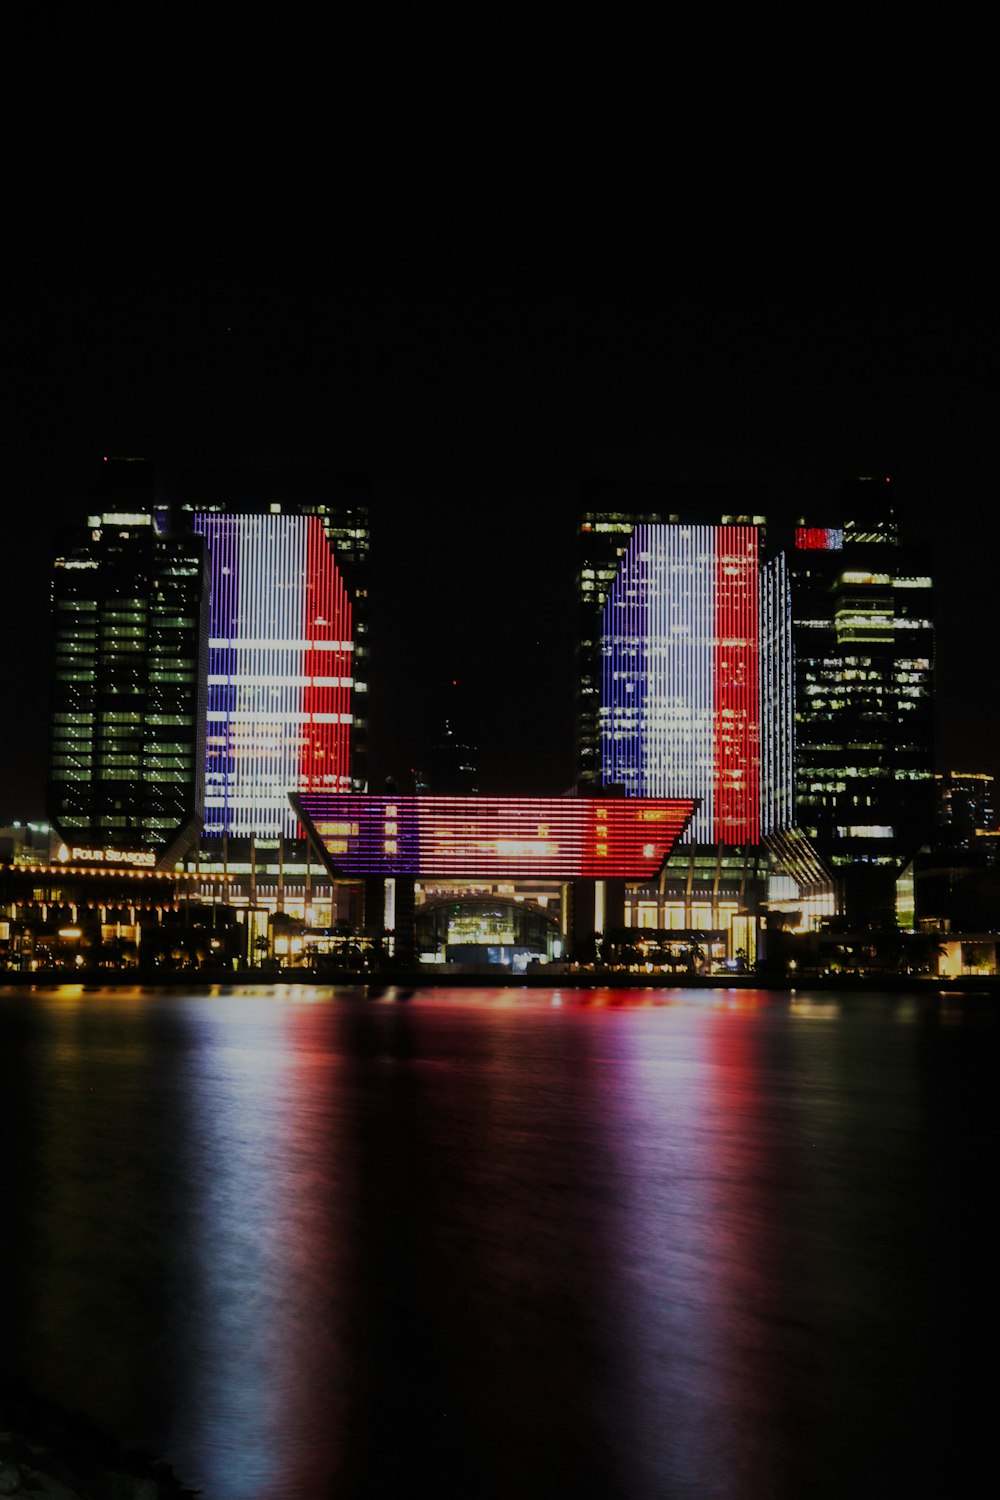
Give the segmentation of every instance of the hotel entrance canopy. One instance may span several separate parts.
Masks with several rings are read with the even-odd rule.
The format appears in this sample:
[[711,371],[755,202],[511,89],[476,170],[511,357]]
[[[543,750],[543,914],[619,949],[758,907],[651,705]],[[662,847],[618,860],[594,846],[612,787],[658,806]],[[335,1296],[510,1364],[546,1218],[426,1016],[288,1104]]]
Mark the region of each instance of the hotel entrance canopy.
[[521,878],[654,880],[698,807],[695,798],[554,798],[310,793],[290,794],[290,802],[325,857],[332,874],[357,878],[406,876],[505,879]]

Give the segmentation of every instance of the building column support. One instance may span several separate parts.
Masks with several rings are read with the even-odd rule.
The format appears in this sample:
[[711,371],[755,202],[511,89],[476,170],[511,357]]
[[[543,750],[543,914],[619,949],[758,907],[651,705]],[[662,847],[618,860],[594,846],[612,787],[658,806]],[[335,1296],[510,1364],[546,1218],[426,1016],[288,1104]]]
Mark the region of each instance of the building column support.
[[593,963],[595,956],[595,890],[596,882],[592,879],[575,879],[569,882],[569,956],[573,962],[586,964]]

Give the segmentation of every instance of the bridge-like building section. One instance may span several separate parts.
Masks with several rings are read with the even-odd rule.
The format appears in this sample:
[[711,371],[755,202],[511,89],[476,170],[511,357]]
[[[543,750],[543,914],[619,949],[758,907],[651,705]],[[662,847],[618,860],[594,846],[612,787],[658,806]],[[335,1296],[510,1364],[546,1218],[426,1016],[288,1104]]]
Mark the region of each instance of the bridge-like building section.
[[593,944],[597,905],[603,910],[603,925],[621,925],[625,881],[654,881],[697,808],[696,799],[596,797],[539,798],[302,792],[291,796],[291,803],[334,878],[364,882],[366,915],[384,911],[386,883],[392,881],[396,957],[410,957],[413,947],[414,882],[421,878],[484,880],[558,880],[569,885],[567,938],[572,952]]

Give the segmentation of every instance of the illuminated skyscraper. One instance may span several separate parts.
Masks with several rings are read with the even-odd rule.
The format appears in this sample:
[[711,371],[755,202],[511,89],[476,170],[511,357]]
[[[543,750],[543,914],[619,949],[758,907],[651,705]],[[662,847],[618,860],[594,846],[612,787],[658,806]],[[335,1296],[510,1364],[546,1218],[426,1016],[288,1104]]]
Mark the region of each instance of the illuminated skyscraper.
[[163,861],[194,857],[206,875],[227,874],[233,898],[253,907],[273,905],[329,922],[333,893],[310,858],[288,801],[289,793],[362,790],[365,758],[368,521],[358,485],[314,476],[163,474],[137,459],[103,464],[88,539],[57,560],[54,593],[56,654],[49,812],[67,842],[155,848]]
[[762,561],[763,517],[753,514],[723,514],[720,525],[684,521],[666,509],[639,514],[608,508],[587,512],[581,527],[580,607],[581,621],[578,715],[579,772],[581,789],[618,788],[626,797],[670,795],[697,798],[701,806],[655,886],[627,888],[621,920],[627,925],[681,932],[710,962],[742,954],[752,961],[769,861],[763,838],[790,820],[792,801],[791,629],[784,559]]
[[[792,548],[763,562],[760,517],[726,517],[716,526],[610,510],[588,512],[582,527],[579,735],[581,785],[619,786],[626,795],[687,795],[701,800],[687,840],[694,849],[686,890],[707,889],[713,845],[724,863],[729,849],[767,844],[772,872],[770,901],[778,887],[814,919],[838,909],[860,925],[888,920],[895,908],[895,879],[933,826],[933,621],[927,559],[901,544],[893,521],[871,481],[858,481],[840,491],[835,525],[797,527]],[[683,849],[669,863],[679,881]]]
[[211,587],[205,759],[206,811],[198,865],[207,874],[228,873],[236,898],[253,906],[272,906],[323,924],[334,920],[335,893],[312,856],[288,800],[290,794],[309,791],[341,792],[365,789],[367,717],[367,620],[368,512],[362,485],[331,475],[196,472],[173,476],[179,527],[207,543]]
[[759,527],[751,523],[715,525],[638,523],[631,534],[603,606],[600,717],[601,775],[603,785],[619,785],[627,796],[676,795],[697,797],[701,802],[689,835],[693,841],[730,845],[755,844],[791,811],[791,702],[786,670],[790,641],[783,567],[761,564]]
[[934,822],[933,625],[932,582],[928,557],[901,544],[890,509],[879,505],[884,491],[870,481],[855,481],[838,496],[843,515],[834,526],[797,528],[789,561],[794,627],[796,728],[795,821],[845,883],[845,906],[858,923],[884,918],[893,903],[892,886],[899,868],[932,833]]
[[695,524],[722,522],[752,525],[757,535],[758,554],[762,553],[764,536],[763,495],[758,486],[679,484],[593,484],[586,487],[584,498],[585,509],[578,533],[577,577],[578,595],[577,680],[577,782],[582,790],[596,791],[605,783],[601,723],[606,635],[605,605],[625,560],[636,526],[667,527],[690,521]]
[[208,581],[204,545],[199,537],[170,537],[154,511],[121,509],[92,515],[87,536],[56,559],[53,577],[53,668],[48,813],[66,845],[154,851],[163,859],[196,838],[204,806],[205,676],[208,638]]
[[344,792],[351,789],[351,740],[356,695],[353,604],[319,514],[285,514],[275,507],[275,514],[195,513],[194,530],[207,541],[211,579],[206,768],[206,835],[293,836],[298,824],[287,803],[289,792],[316,791]]
[[168,482],[178,529],[204,538],[211,575],[206,749],[206,840],[295,838],[299,826],[288,805],[288,793],[309,790],[347,791],[364,786],[367,730],[367,615],[368,515],[363,488],[357,481],[326,474],[196,470],[173,473]]

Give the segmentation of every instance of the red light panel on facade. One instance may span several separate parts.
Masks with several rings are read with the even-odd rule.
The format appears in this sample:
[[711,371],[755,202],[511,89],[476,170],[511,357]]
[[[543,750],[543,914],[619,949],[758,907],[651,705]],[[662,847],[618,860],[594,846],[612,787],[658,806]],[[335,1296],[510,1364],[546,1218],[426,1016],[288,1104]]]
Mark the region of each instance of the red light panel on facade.
[[759,835],[760,720],[758,658],[758,539],[755,527],[719,527],[715,593],[717,634],[714,681],[715,749],[715,801],[717,838],[726,844],[757,843]]
[[843,533],[842,529],[830,528],[797,527],[795,531],[795,547],[799,550],[840,550],[843,545]]

